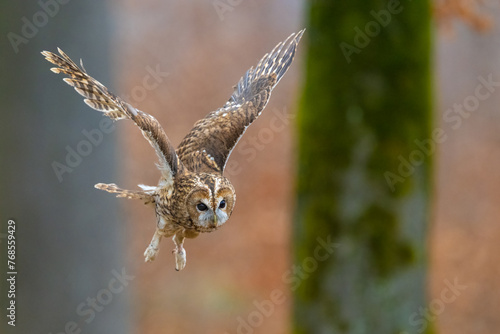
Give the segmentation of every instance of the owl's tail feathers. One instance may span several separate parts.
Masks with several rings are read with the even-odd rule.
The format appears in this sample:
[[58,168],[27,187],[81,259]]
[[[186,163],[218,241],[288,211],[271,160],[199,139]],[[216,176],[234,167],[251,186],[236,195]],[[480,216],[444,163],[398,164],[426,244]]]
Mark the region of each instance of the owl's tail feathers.
[[116,184],[109,184],[99,183],[95,185],[95,188],[106,191],[112,193],[117,193],[116,197],[120,197],[132,199],[138,199],[144,201],[145,204],[154,204],[155,202],[153,189],[157,189],[154,187],[150,187],[142,185],[139,186],[145,190],[143,191],[135,191],[127,190],[119,188]]
[[305,30],[304,29],[296,33],[291,34],[286,40],[280,43],[269,53],[265,54],[256,66],[249,69],[237,84],[228,104],[236,103],[241,104],[247,101],[252,101],[257,108],[261,104],[265,105],[273,88],[275,87],[291,65],[295,56],[297,46]]
[[46,60],[57,66],[50,69],[55,73],[63,73],[70,77],[62,79],[71,86],[81,95],[85,97],[84,101],[87,105],[96,110],[102,112],[107,116],[114,120],[129,118],[124,109],[125,102],[121,100],[98,81],[86,73],[81,60],[80,67],[67,56],[59,47],[58,50],[60,55],[47,51],[40,52],[45,56]]

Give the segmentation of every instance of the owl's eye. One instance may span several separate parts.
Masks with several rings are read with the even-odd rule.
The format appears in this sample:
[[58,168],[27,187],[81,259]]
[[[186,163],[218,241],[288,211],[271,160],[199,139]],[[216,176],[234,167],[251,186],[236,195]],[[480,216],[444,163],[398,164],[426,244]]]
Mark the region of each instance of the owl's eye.
[[219,205],[219,208],[224,209],[226,205],[226,204],[225,200],[222,200]]
[[197,209],[200,211],[205,211],[209,208],[203,203],[199,203],[198,205],[197,203]]

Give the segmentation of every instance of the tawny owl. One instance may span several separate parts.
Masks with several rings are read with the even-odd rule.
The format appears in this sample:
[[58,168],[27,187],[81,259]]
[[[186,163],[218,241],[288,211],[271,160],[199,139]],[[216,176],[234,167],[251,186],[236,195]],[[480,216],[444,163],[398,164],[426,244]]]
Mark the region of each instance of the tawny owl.
[[255,68],[251,67],[234,87],[234,92],[222,108],[209,113],[206,117],[198,121],[175,150],[161,126],[155,118],[135,108],[112,93],[99,82],[87,74],[83,66],[78,67],[62,50],[58,49],[60,55],[46,51],[41,52],[48,61],[58,66],[50,70],[56,73],[62,73],[71,77],[62,79],[85,98],[84,102],[93,109],[100,111],[113,120],[130,119],[139,127],[145,137],[154,148],[159,158],[158,167],[162,174],[157,186],[138,185],[142,190],[133,191],[121,189],[114,184],[95,184],[96,188],[114,193],[119,197],[139,199],[155,207],[157,227],[151,242],[144,254],[146,262],[153,261],[158,254],[161,237],[174,237],[176,270],[182,270],[186,264],[186,252],[183,246],[184,238],[195,238],[201,232],[211,232],[216,230],[228,220],[233,210],[236,198],[233,186],[223,173],[226,162],[236,144],[247,128],[261,113],[268,102],[271,92],[289,68],[294,58],[297,46],[303,34],[304,30],[290,36],[262,58]]

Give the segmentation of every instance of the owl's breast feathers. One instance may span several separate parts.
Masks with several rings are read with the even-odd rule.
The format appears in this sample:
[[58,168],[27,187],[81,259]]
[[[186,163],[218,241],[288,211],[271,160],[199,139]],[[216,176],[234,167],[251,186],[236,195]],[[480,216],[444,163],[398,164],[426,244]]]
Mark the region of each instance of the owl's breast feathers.
[[175,179],[173,184],[169,184],[164,187],[158,187],[156,194],[156,213],[172,224],[180,226],[187,229],[193,229],[194,225],[186,210],[186,203],[185,201],[188,195],[196,185],[196,179],[195,174],[185,170],[182,175],[178,175]]

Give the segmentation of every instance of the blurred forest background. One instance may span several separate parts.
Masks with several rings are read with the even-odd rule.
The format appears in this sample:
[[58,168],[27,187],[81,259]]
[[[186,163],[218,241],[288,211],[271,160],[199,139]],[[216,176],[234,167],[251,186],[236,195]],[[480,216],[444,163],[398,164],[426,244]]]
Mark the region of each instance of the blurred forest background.
[[[311,9],[325,1],[272,0],[148,1],[117,0],[97,1],[44,0],[22,4],[11,0],[1,2],[0,100],[2,120],[0,124],[0,248],[1,333],[289,333],[315,320],[301,296],[313,291],[318,302],[341,294],[344,286],[332,280],[331,290],[295,290],[296,266],[301,264],[300,243],[296,203],[298,129],[297,111],[305,112],[306,57],[312,57],[310,47],[322,48],[313,38],[328,35],[311,26],[314,18]],[[423,39],[430,38],[431,46],[415,57],[430,65],[429,91],[423,91],[421,104],[434,103],[433,110],[422,111],[422,123],[415,123],[416,132],[405,133],[408,143],[429,138],[416,136],[441,129],[445,137],[426,158],[432,174],[424,176],[422,187],[429,192],[414,214],[421,217],[428,237],[416,235],[422,256],[416,285],[389,285],[380,295],[358,294],[350,300],[348,291],[335,310],[320,304],[317,313],[337,319],[340,310],[359,310],[371,304],[376,327],[377,313],[396,312],[400,304],[383,304],[384,292],[412,290],[406,296],[418,295],[397,317],[408,334],[432,329],[437,333],[495,333],[500,326],[499,238],[500,158],[500,42],[500,3],[495,0],[474,1],[444,0],[424,4],[433,8],[432,18],[404,12],[352,56],[352,62],[335,59],[339,72],[331,77],[332,96],[361,82],[341,76],[367,64],[372,53],[377,63],[383,56],[400,55],[393,73],[408,65],[403,50],[417,48],[420,37],[395,39],[394,46],[377,44],[386,41],[385,31],[397,32],[400,18],[414,29],[421,23]],[[80,96],[62,82],[62,76],[53,74],[39,52],[60,47],[75,60],[82,58],[87,71],[112,91],[158,119],[176,146],[195,121],[224,104],[241,75],[281,40],[304,27],[308,28],[299,47],[298,57],[276,89],[266,110],[246,133],[231,156],[226,174],[236,188],[238,200],[230,222],[221,231],[185,241],[189,259],[186,270],[175,272],[170,241],[164,239],[159,257],[151,264],[144,264],[142,255],[154,231],[154,212],[140,203],[117,198],[92,188],[97,182],[115,183],[132,190],[140,183],[155,185],[160,175],[154,165],[156,155],[131,122],[119,122],[111,130],[101,124],[102,116],[84,105]],[[357,26],[362,28],[372,12],[386,8],[395,1],[350,2],[333,1],[328,5],[339,21],[324,15],[322,23],[347,40],[324,40],[324,47],[341,52],[341,42],[353,44]],[[6,229],[8,218],[17,222],[17,327],[6,325]],[[335,268],[337,257],[330,257],[299,282],[304,287],[315,286],[319,276],[349,279],[349,273]],[[88,149],[85,156],[70,158],[71,172],[56,175],[53,162],[67,164],[68,151]],[[397,133],[403,125],[387,111],[374,120]],[[359,112],[338,109],[329,116],[338,120],[359,121]],[[340,333],[369,333],[371,329],[343,325],[335,329]],[[334,238],[336,254],[346,255],[346,239]],[[321,325],[304,332],[331,333],[331,325]],[[369,76],[372,90],[381,91],[376,78]],[[345,138],[332,131],[329,145]],[[411,31],[402,28],[400,36],[411,36]],[[373,276],[366,275],[367,287],[373,283]],[[344,20],[340,13],[348,13],[353,20]],[[323,229],[316,234],[328,237]],[[383,171],[378,182],[385,182]]]

